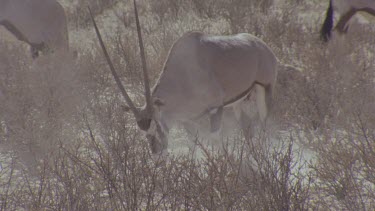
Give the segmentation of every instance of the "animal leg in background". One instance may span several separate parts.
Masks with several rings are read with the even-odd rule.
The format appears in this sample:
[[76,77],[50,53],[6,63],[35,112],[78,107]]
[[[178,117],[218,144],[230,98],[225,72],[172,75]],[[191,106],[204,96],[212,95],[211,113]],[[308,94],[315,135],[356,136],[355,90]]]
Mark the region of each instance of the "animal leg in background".
[[347,32],[348,28],[347,24],[350,19],[355,15],[358,10],[351,8],[350,10],[341,16],[335,28],[338,32],[342,34]]
[[321,39],[326,42],[331,38],[331,33],[333,26],[333,15],[334,11],[333,10],[332,1],[330,1],[329,6],[326,12],[326,17],[323,24],[320,32],[321,34]]

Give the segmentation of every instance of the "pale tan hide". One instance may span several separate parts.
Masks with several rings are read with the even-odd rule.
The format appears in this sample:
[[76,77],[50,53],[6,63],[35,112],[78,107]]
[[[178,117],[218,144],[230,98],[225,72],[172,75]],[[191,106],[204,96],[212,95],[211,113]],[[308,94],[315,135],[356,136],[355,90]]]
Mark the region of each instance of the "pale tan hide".
[[[251,111],[245,110],[237,110],[244,107],[233,103],[243,98],[250,92],[250,88],[255,84],[256,91],[261,95],[257,97],[261,119],[264,120],[272,97],[273,87],[275,83],[277,74],[276,70],[277,62],[276,58],[270,49],[263,41],[249,34],[240,34],[232,36],[211,36],[198,32],[190,32],[181,37],[173,46],[171,50],[163,71],[157,84],[154,88],[152,94],[153,98],[163,102],[163,106],[158,107],[157,110],[163,114],[160,121],[165,123],[167,126],[194,120],[199,119],[202,114],[212,115],[211,128],[212,133],[221,126],[212,121],[222,120],[220,116],[214,117],[218,109],[227,106],[236,105],[235,113],[243,112],[243,115]],[[240,117],[239,113],[236,117]]]
[[[142,40],[137,12],[135,6],[137,28],[140,41],[141,56],[145,75],[146,105],[140,109],[135,107],[122,85],[107,54],[94,20],[94,25],[103,50],[116,81],[136,119],[140,129],[146,131],[153,153],[161,153],[166,151],[168,142],[167,136],[170,128],[179,123],[187,123],[196,121],[205,116],[209,115],[212,133],[221,130],[222,108],[234,106],[238,102],[244,100],[251,91],[255,90],[259,114],[262,120],[266,119],[277,75],[277,60],[273,52],[263,41],[256,37],[246,33],[229,36],[212,36],[199,32],[188,32],[175,42],[170,51],[158,81],[151,91],[147,86],[149,85]],[[240,111],[247,106],[235,107],[241,116],[247,115],[248,111]]]
[[0,25],[2,25],[20,40],[28,43],[31,47],[33,57],[37,57],[39,51],[53,52],[62,50],[67,51],[69,47],[68,33],[67,28],[67,21],[63,7],[55,0],[0,0]]

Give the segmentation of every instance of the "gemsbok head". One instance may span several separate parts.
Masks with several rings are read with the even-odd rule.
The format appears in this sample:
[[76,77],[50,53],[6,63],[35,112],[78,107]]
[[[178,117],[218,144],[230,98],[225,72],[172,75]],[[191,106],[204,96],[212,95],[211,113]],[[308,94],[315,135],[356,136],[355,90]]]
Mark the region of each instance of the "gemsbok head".
[[[255,93],[260,120],[265,120],[270,106],[277,75],[277,59],[271,49],[261,40],[249,34],[244,33],[231,36],[212,36],[199,32],[190,32],[185,34],[174,43],[170,51],[158,80],[154,87],[150,89],[143,43],[136,4],[134,0],[135,21],[137,26],[138,37],[144,78],[146,105],[141,108],[136,107],[125,90],[115,70],[107,52],[93,17],[91,16],[100,44],[115,80],[130,109],[134,114],[138,127],[146,133],[153,154],[163,153],[167,151],[169,129],[178,123],[192,122],[206,115],[210,118],[210,129],[213,134],[221,129],[221,120],[224,108],[233,106],[237,101],[247,101],[249,93]],[[236,109],[241,118],[248,114],[247,110]]]
[[66,16],[63,7],[55,0],[0,0],[0,25],[2,25],[18,39],[29,44],[31,48],[32,57],[35,58],[38,56],[40,51],[44,52],[48,52],[64,50],[68,50],[69,45]]
[[327,42],[331,38],[331,34],[333,27],[334,23],[334,11],[337,11],[340,15],[340,16],[336,25],[335,28],[338,32],[342,34],[347,32],[348,28],[348,23],[351,18],[358,12],[365,12],[374,16],[375,16],[375,0],[330,0],[328,8],[326,12],[326,17],[321,29],[321,38]]

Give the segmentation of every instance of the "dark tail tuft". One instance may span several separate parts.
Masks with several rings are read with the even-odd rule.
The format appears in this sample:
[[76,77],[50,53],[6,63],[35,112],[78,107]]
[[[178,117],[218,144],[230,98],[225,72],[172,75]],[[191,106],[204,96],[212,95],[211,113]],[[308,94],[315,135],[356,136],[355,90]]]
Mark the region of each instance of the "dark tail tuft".
[[328,42],[331,36],[331,32],[333,27],[333,11],[332,0],[330,0],[329,6],[326,12],[326,17],[321,29],[320,34],[321,32],[321,38],[324,42]]

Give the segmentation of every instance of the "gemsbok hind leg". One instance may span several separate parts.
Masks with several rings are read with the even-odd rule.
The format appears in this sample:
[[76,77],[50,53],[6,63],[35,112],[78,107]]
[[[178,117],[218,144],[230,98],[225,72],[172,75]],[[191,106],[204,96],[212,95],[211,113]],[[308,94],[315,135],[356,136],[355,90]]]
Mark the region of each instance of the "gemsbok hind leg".
[[264,86],[257,84],[255,86],[256,98],[256,102],[257,108],[261,122],[264,124],[265,123],[268,111],[268,104],[271,102],[267,102],[268,100],[269,95],[270,94],[266,95],[266,89]]
[[235,115],[237,120],[246,139],[249,139],[253,137],[254,133],[254,123],[253,125],[251,116],[242,109],[239,110],[235,109]]
[[238,102],[237,102],[233,105],[233,109],[235,117],[236,120],[240,127],[241,131],[244,135],[246,139],[251,139],[254,133],[254,124],[251,122],[253,121],[255,116],[254,112],[255,102],[255,92],[253,89],[245,98]]
[[213,145],[217,144],[221,145],[223,140],[222,127],[223,129],[223,107],[213,108],[209,113],[210,131],[209,137],[207,138],[211,139],[207,141]]
[[[246,139],[252,138],[254,135],[256,125],[261,125],[259,126],[264,127],[271,104],[272,98],[272,90],[271,86],[264,86],[259,84],[255,84],[254,90],[251,91],[247,97],[238,103],[233,106],[236,119],[238,121]],[[260,124],[255,124],[256,122],[260,122]],[[258,119],[257,116],[257,112],[258,114]]]

